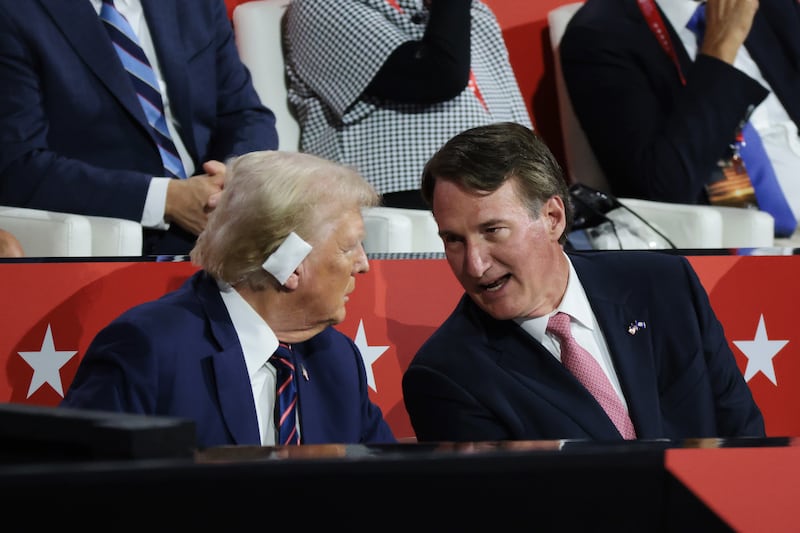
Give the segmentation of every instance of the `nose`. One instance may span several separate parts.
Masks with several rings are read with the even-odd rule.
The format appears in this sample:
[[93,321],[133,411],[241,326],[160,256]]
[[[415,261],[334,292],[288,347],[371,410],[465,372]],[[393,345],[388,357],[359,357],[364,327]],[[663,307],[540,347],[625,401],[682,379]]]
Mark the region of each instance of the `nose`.
[[355,273],[367,273],[369,270],[369,263],[367,255],[362,242],[361,244],[360,242],[357,256],[355,262],[354,267]]
[[464,265],[465,271],[468,275],[477,279],[482,277],[484,273],[488,270],[490,263],[488,259],[488,251],[485,246],[480,243],[470,242],[465,242],[465,250]]

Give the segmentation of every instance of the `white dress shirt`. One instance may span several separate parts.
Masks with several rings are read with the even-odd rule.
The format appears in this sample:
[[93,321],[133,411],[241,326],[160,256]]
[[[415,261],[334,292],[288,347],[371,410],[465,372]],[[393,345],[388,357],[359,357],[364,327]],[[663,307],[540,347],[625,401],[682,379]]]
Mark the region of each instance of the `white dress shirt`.
[[561,346],[555,335],[550,334],[546,331],[549,318],[557,312],[567,313],[571,318],[570,326],[572,335],[579,345],[591,354],[596,360],[608,378],[618,396],[627,410],[627,403],[622,391],[605,338],[598,324],[582,285],[570,260],[565,253],[570,269],[566,291],[558,307],[551,313],[545,316],[517,321],[523,329],[542,344],[557,359],[561,362]]
[[279,341],[269,326],[241,296],[236,290],[226,283],[217,281],[221,295],[239,339],[250,379],[260,435],[262,445],[274,445],[276,441],[276,432],[274,420],[274,412],[276,397],[277,370],[268,360],[278,347]]

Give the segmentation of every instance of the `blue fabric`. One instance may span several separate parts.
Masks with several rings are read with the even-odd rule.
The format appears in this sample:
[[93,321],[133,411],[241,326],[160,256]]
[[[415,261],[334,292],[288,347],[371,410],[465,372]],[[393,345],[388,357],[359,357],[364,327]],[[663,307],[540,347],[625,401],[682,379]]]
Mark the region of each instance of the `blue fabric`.
[[270,361],[277,370],[275,422],[278,433],[277,444],[284,445],[299,444],[299,440],[296,423],[297,391],[295,379],[295,368],[293,355],[289,345],[281,343],[270,359]]
[[[568,253],[597,319],[597,326],[607,341],[619,383],[639,439],[677,439],[697,437],[765,436],[763,417],[751,393],[694,269],[684,256],[644,251],[594,251]],[[514,320],[496,320],[480,308],[465,294],[451,314],[418,350],[403,376],[402,387],[405,406],[419,442],[585,439],[609,442],[622,441],[622,436],[594,398],[557,359]]]
[[[775,225],[774,233],[778,237],[787,237],[793,234],[797,226],[797,221],[787,201],[779,183],[773,167],[759,135],[751,123],[747,122],[743,128],[743,141],[739,147],[740,154],[754,189],[760,210],[767,212],[773,216]],[[691,30],[697,37],[698,49],[702,42],[706,26],[705,17],[705,3],[700,3],[687,24],[687,28]]]
[[108,32],[115,49],[131,79],[138,98],[152,130],[153,139],[157,144],[167,175],[185,179],[187,176],[182,162],[167,127],[162,97],[156,76],[131,26],[122,14],[117,11],[112,0],[104,0],[99,14]]
[[[158,299],[133,307],[100,331],[89,346],[62,403],[67,407],[189,418],[195,422],[198,448],[228,445],[261,445],[261,440],[252,389],[239,338],[224,304],[216,280],[201,270],[194,274],[178,289]],[[375,444],[396,442],[380,408],[371,401],[364,360],[354,341],[333,327],[329,326],[308,340],[292,344],[293,361],[298,371],[296,380],[299,408],[303,413],[300,430],[303,444]]]
[[740,153],[751,180],[760,209],[769,213],[773,216],[775,223],[775,235],[779,237],[787,237],[793,234],[797,226],[797,221],[786,199],[775,174],[774,169],[765,150],[761,139],[757,132],[750,122],[746,122],[743,130],[744,140],[740,147]]

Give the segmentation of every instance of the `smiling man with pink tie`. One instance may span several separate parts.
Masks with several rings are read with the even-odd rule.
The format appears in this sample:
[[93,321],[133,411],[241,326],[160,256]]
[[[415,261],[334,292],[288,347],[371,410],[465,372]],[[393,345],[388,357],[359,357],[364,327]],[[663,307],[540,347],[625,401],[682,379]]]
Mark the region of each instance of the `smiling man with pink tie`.
[[421,192],[432,207],[450,268],[466,292],[451,314],[418,351],[403,376],[404,401],[419,441],[478,441],[561,439],[615,440],[751,436],[765,436],[764,422],[700,282],[685,257],[652,251],[565,252],[563,246],[573,218],[567,186],[557,161],[542,140],[532,130],[514,123],[502,123],[465,130],[446,143],[424,167]]

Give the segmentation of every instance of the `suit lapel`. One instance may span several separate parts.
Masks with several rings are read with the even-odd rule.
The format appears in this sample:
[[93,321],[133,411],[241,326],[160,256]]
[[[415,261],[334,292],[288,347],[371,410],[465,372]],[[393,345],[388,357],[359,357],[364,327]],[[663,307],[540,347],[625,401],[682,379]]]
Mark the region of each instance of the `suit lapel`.
[[640,438],[662,432],[657,425],[659,414],[656,373],[653,365],[654,325],[649,322],[648,302],[639,296],[634,280],[621,280],[619,275],[608,271],[603,262],[570,255],[604,336],[624,395],[628,404],[629,414]]
[[255,405],[251,392],[251,386],[238,337],[220,295],[215,281],[205,273],[199,273],[202,277],[196,284],[198,297],[204,308],[211,332],[220,349],[212,354],[216,393],[224,421],[234,439],[235,444],[260,444],[260,435],[257,423]]
[[[117,57],[105,29],[88,1],[41,0],[43,6],[48,12],[74,49],[77,55],[85,62],[87,66],[143,128],[149,128],[143,111],[134,92],[128,76]],[[97,23],[86,23],[87,19],[94,19]]]
[[538,342],[513,321],[497,321],[479,309],[472,301],[467,303],[477,320],[483,322],[483,330],[487,332],[485,352],[491,356],[502,369],[516,378],[521,385],[545,400],[561,416],[569,417],[594,439],[605,439],[616,433],[616,429],[601,407],[586,388],[551,354]]

